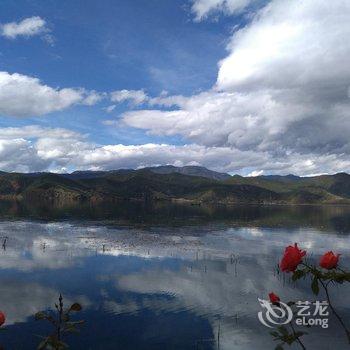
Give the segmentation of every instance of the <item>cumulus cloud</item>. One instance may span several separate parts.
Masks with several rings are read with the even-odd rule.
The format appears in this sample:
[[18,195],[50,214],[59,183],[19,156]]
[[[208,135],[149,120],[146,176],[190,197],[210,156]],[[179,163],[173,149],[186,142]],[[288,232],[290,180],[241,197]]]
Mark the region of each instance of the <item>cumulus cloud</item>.
[[38,16],[32,16],[34,17],[27,18],[19,22],[12,22],[1,25],[1,32],[2,36],[10,39],[14,39],[19,36],[29,37],[41,34],[49,31],[45,20]]
[[96,104],[102,100],[105,96],[105,94],[104,93],[100,93],[95,91],[90,91],[92,92],[87,93],[85,98],[83,99],[82,104],[89,106],[95,105]]
[[22,128],[0,128],[0,170],[29,172],[46,170],[55,171],[64,171],[64,169],[79,169],[108,170],[122,168],[135,168],[168,164],[172,164],[178,166],[203,164],[211,168],[219,170],[241,169],[247,160],[252,164],[256,163],[261,164],[261,159],[252,152],[245,152],[235,151],[227,147],[208,147],[191,144],[189,145],[179,146],[164,144],[122,145],[98,145],[88,141],[86,136],[66,129],[56,128],[46,128],[38,126],[29,126]]
[[73,169],[114,169],[126,167],[134,168],[146,166],[165,164],[183,165],[207,163],[213,167],[217,166],[217,159],[218,153],[223,153],[222,159],[231,159],[231,157],[224,157],[225,153],[231,153],[230,149],[209,150],[205,147],[193,145],[183,146],[175,146],[163,144],[123,145],[98,145],[88,141],[86,136],[66,129],[58,128],[47,128],[33,125],[21,128],[0,128],[0,170],[28,172],[49,170],[54,171],[61,171],[68,168]]
[[194,0],[191,9],[195,16],[195,21],[200,21],[204,19],[210,15],[216,13],[221,12],[225,14],[231,14],[238,13],[242,11],[255,0]]
[[[288,161],[309,164],[307,167],[323,168],[327,173],[346,165],[350,152],[349,133],[350,135],[350,101],[349,97],[350,65],[350,42],[346,39],[350,34],[350,27],[348,19],[350,15],[350,3],[338,0],[332,2],[311,0],[288,1],[284,0],[273,0],[255,14],[247,25],[234,33],[228,46],[229,55],[220,62],[217,81],[213,89],[193,96],[167,96],[149,100],[152,106],[159,104],[163,107],[159,109],[126,112],[123,116],[123,122],[129,126],[147,130],[150,134],[161,135],[180,135],[187,141],[208,147],[227,147],[243,152],[254,151],[264,159],[275,159],[276,163]],[[271,166],[266,164],[258,170],[271,171]],[[323,164],[324,159],[334,159],[327,165]],[[290,163],[288,167],[295,170],[294,164]],[[350,170],[347,166],[342,170]]]
[[[15,137],[16,143],[9,144],[8,138],[2,148],[12,150],[22,147],[27,155],[37,157],[36,167],[74,167],[80,169],[110,169],[122,167],[136,167],[163,164],[185,165],[190,164],[199,164],[221,171],[239,172],[244,174],[293,173],[304,175],[350,171],[350,100],[349,96],[350,76],[350,43],[347,39],[350,35],[350,3],[340,0],[335,0],[331,3],[325,0],[273,0],[251,16],[246,26],[235,31],[229,43],[227,57],[220,62],[217,80],[212,89],[192,96],[170,96],[166,94],[153,98],[148,97],[143,90],[121,90],[112,92],[109,96],[113,103],[130,102],[135,105],[146,104],[150,109],[129,111],[116,121],[107,121],[106,124],[120,128],[124,125],[144,130],[150,134],[165,136],[181,135],[186,146],[175,146],[166,144],[124,145],[95,145],[81,135],[62,138],[37,135],[36,140],[31,140],[25,135]],[[101,98],[101,94],[80,89],[55,89],[42,84],[38,79],[16,74],[1,72],[0,77],[0,114],[18,116],[39,115],[63,109],[78,103],[93,104]],[[214,8],[229,7],[231,2],[198,0],[193,3],[211,4],[200,16],[206,15]],[[113,104],[107,111],[115,109]],[[10,165],[2,164],[8,170]]]
[[120,90],[111,92],[110,96],[112,102],[116,102],[120,103],[126,101],[130,101],[132,104],[137,105],[141,104],[147,101],[148,97],[144,91],[142,90],[127,90],[123,89],[125,90]]
[[[81,139],[80,135],[69,130],[58,128],[46,128],[35,126],[27,126],[22,128],[0,128],[0,168],[6,171],[27,172],[49,170],[52,166],[56,164],[56,161],[46,155],[46,157],[40,154],[40,149],[37,144],[41,140],[49,139],[58,141],[65,140],[67,144],[71,141],[75,143]],[[46,149],[46,154],[50,155],[50,150]],[[58,163],[61,163],[61,159],[57,159]]]
[[292,154],[280,156],[273,156],[267,151],[241,150],[226,146],[208,146],[195,144],[181,145],[158,144],[152,143],[137,145],[126,145],[120,144],[100,145],[89,141],[87,136],[63,128],[47,128],[39,126],[28,126],[23,128],[0,128],[0,170],[5,171],[31,172],[42,171],[65,172],[69,170],[108,170],[124,168],[138,168],[168,164],[177,166],[194,165],[202,165],[214,170],[244,174],[256,174],[255,169],[260,169],[267,173],[272,173],[308,175],[329,172],[350,171],[350,159],[345,155],[323,154]]
[[79,103],[90,105],[100,102],[101,96],[94,91],[90,92],[83,89],[67,88],[53,88],[44,84],[37,78],[32,77],[16,73],[11,74],[4,71],[0,71],[0,115],[7,116],[21,117],[38,116],[65,109]]

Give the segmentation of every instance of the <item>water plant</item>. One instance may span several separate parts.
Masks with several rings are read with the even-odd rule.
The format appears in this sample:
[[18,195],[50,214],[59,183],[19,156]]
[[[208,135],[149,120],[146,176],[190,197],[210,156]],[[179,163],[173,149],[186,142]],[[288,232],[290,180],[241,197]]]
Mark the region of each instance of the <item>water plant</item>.
[[82,306],[78,303],[73,303],[69,308],[64,308],[63,298],[61,294],[59,296],[58,303],[55,303],[55,307],[56,311],[54,312],[49,311],[45,312],[42,311],[35,314],[35,320],[46,320],[52,325],[53,329],[51,333],[47,336],[40,336],[42,339],[37,349],[40,350],[63,350],[69,348],[68,344],[63,341],[64,337],[69,333],[75,333],[79,331],[79,327],[84,323],[84,320],[72,321],[71,318],[71,312],[79,312],[82,310]]

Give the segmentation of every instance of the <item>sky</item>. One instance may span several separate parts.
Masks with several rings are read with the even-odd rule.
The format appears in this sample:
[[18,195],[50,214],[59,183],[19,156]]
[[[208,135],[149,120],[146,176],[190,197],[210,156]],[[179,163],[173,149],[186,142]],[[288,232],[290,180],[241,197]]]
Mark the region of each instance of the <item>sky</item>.
[[43,171],[70,172],[77,170],[107,170],[172,164],[177,166],[200,165],[219,171],[248,176],[291,173],[302,176],[350,171],[350,2],[346,0],[135,0],[74,0],[68,1],[46,0],[2,0],[0,4],[0,171],[33,172]]

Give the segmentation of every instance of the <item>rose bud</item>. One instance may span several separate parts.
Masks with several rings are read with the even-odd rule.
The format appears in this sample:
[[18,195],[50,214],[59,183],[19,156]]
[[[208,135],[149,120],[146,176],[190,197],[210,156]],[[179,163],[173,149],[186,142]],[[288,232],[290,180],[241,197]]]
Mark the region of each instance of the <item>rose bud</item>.
[[280,300],[279,296],[275,294],[272,292],[270,293],[269,294],[269,298],[271,303],[275,305],[279,305]]
[[0,312],[0,326],[2,326],[5,322],[6,318],[5,314],[1,311]]
[[298,248],[297,243],[294,244],[296,245],[286,247],[285,250],[283,257],[280,263],[280,267],[282,271],[289,272],[293,272],[295,271],[297,267],[302,261],[303,256],[305,256],[306,252]]
[[322,256],[319,263],[321,267],[329,270],[337,267],[338,262],[340,254],[335,255],[332,251],[329,251]]

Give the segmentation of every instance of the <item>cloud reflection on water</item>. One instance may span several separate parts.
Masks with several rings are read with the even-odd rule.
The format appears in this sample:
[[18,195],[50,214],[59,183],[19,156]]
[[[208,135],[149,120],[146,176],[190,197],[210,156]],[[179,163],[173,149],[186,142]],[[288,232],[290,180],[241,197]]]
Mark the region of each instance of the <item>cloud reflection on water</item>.
[[[330,248],[343,254],[343,259],[347,259],[350,247],[348,235],[340,235],[308,229],[274,229],[218,227],[189,227],[180,229],[174,228],[157,228],[149,230],[108,228],[97,225],[81,225],[68,223],[10,222],[0,222],[0,237],[8,236],[6,249],[0,252],[0,272],[11,270],[24,274],[44,272],[52,274],[54,270],[70,270],[85,267],[89,260],[101,257],[109,257],[117,263],[122,256],[129,256],[133,271],[124,271],[122,266],[107,266],[107,262],[100,260],[101,264],[94,273],[94,288],[100,288],[99,296],[94,299],[84,294],[84,288],[75,296],[69,295],[70,302],[74,298],[84,298],[83,303],[87,308],[96,309],[96,304],[100,304],[103,311],[116,316],[123,314],[137,317],[144,310],[150,310],[156,315],[185,312],[193,314],[209,322],[215,336],[220,322],[221,349],[257,349],[271,349],[272,343],[267,330],[259,324],[256,316],[259,309],[257,298],[265,297],[272,290],[287,300],[313,300],[307,283],[299,283],[297,287],[275,274],[275,266],[285,246],[298,241],[301,247],[307,248],[315,254],[319,254]],[[42,282],[30,282],[24,279],[2,283],[0,289],[1,307],[8,310],[10,324],[16,321],[22,322],[39,310],[52,306],[57,298],[57,290]],[[344,313],[349,314],[348,306],[350,299],[349,288],[344,288],[341,295],[335,290],[336,303]],[[320,343],[321,348],[327,349],[327,332],[315,329],[306,341]],[[332,327],[332,342],[337,342],[339,350],[344,346],[342,334],[334,340],[337,329]],[[113,284],[118,297],[110,290],[103,289],[103,284],[109,282]],[[141,264],[144,260],[152,264]]]

